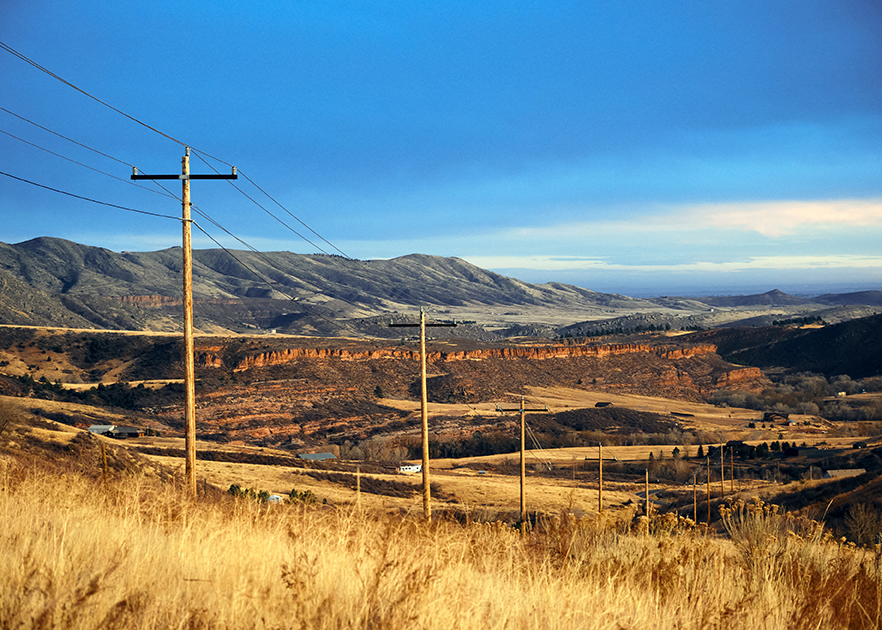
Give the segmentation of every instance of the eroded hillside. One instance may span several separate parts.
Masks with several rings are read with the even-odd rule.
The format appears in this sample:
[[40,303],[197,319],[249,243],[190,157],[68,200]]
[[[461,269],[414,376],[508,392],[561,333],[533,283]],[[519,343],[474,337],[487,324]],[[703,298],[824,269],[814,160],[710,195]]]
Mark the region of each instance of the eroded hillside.
[[[201,435],[210,439],[295,448],[380,436],[402,440],[416,432],[419,415],[411,405],[419,400],[419,351],[417,343],[273,336],[253,337],[197,337],[197,417]],[[449,416],[434,429],[441,436],[471,435],[475,430],[498,431],[505,421],[489,411],[487,405],[515,402],[532,387],[565,387],[620,394],[640,394],[690,401],[703,401],[720,388],[750,392],[770,386],[760,370],[733,365],[719,358],[713,345],[676,343],[676,338],[646,335],[626,343],[573,342],[558,344],[527,342],[517,345],[481,344],[474,341],[431,340],[428,349],[428,397],[431,403],[462,406],[458,412],[436,411]],[[3,328],[0,334],[0,355],[5,373],[85,388],[90,382],[103,382],[105,399],[112,395],[111,382],[147,383],[149,387],[127,390],[111,400],[148,415],[174,432],[179,430],[183,403],[180,387],[153,388],[181,378],[180,339],[176,337]]]

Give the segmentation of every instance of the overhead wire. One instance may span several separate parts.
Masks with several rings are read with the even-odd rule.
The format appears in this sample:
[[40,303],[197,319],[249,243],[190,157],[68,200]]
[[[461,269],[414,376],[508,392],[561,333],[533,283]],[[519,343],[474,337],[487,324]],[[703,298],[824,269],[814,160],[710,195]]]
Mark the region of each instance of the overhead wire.
[[244,173],[240,173],[248,181],[288,214],[302,225],[346,258],[353,260],[353,258],[341,250],[336,246],[323,237],[292,213],[284,206]]
[[551,465],[550,457],[548,457],[548,453],[543,449],[539,443],[537,438],[532,428],[525,418],[525,425],[527,432],[530,436],[537,450],[541,452],[546,454],[546,461],[543,461],[531,451],[536,459],[547,466],[550,470],[552,466]]
[[[156,194],[164,194],[158,191],[112,174],[97,168],[88,165],[63,155],[59,153],[22,138],[4,130],[0,129],[0,133],[10,137],[30,146],[70,162],[74,164],[111,178]],[[166,190],[166,197],[169,193]]]
[[0,110],[45,131],[95,153],[130,167],[135,166],[122,160],[93,148],[48,128],[3,107],[0,107]]
[[[149,191],[176,199],[181,199],[169,190],[158,181],[153,182],[163,191],[161,192],[121,178],[41,146],[5,131],[0,130],[4,134],[31,146],[82,167],[123,182]],[[299,301],[279,288],[279,283],[271,281],[232,253],[232,251],[225,247],[200,225],[194,221],[193,223],[202,233],[239,264],[272,290],[281,294],[292,301]],[[68,137],[4,108],[0,107],[3,111],[56,136],[127,166],[134,166],[124,161],[115,157]],[[261,256],[261,252],[228,230],[203,210],[191,203],[194,211],[231,237],[256,254]],[[105,205],[142,213],[146,212],[84,197],[56,189],[8,174],[10,177],[63,194]],[[344,330],[340,324],[314,311],[311,314],[334,325],[340,330]],[[300,303],[303,311],[310,311],[304,304]]]
[[[8,52],[28,64],[104,106],[132,121],[182,146],[189,147],[204,163],[209,164],[202,155],[228,166],[233,166],[231,163],[200,149],[194,147],[160,130],[114,106],[81,88],[41,65],[3,42],[0,42],[0,49]],[[301,220],[271,195],[245,174],[242,174],[245,179],[298,222],[339,253],[346,259],[356,261]],[[270,211],[238,186],[230,182],[239,192],[290,231],[322,253],[330,255],[327,251],[289,225]],[[357,306],[347,300],[335,296],[335,298],[350,304]],[[397,293],[393,288],[390,292],[390,298]],[[404,297],[404,294],[398,291],[399,296]],[[19,117],[28,122],[24,117]]]
[[[325,250],[301,234],[270,211],[239,187],[231,179],[227,181],[231,185],[244,196],[274,219],[293,233],[323,253],[328,254]],[[191,148],[191,151],[210,168],[218,172],[216,168],[201,157],[200,153]],[[236,171],[241,175],[241,171]]]
[[[8,52],[23,61],[104,106],[134,122],[182,146],[188,146],[204,160],[200,155],[205,155],[211,159],[229,166],[234,166],[226,161],[205,151],[196,148],[172,136],[110,104],[51,71],[3,42],[0,42],[0,48]],[[292,213],[251,179],[243,175],[249,182],[301,224],[346,258],[351,258],[323,237]],[[240,188],[233,184],[243,195],[299,237],[323,253],[328,254],[323,249],[301,234],[268,210]]]
[[137,213],[161,218],[172,219],[177,221],[181,220],[180,217],[176,217],[137,209],[101,201],[72,193],[42,184],[1,171],[0,174],[4,176],[38,187],[71,197],[97,204]]
[[91,99],[142,126],[182,146],[188,146],[181,141],[140,120],[113,106],[72,83],[19,52],[3,42],[0,42],[0,49],[5,50],[16,57],[84,95]]

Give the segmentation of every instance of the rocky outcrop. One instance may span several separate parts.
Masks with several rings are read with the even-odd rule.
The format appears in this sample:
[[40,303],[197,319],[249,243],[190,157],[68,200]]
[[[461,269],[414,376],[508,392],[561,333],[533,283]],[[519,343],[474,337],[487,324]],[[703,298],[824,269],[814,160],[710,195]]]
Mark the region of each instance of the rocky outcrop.
[[151,307],[176,306],[182,304],[182,299],[178,297],[173,297],[158,295],[129,295],[114,297],[112,299],[125,303],[141,307]]
[[[182,298],[159,295],[127,295],[109,298],[123,303],[145,308],[172,307],[179,306],[183,304]],[[241,300],[229,299],[194,299],[194,304],[219,304],[224,305],[237,304],[241,303]]]
[[[545,360],[560,358],[587,357],[601,358],[611,356],[641,353],[651,353],[667,359],[682,359],[704,354],[714,354],[717,348],[712,345],[688,346],[654,346],[646,344],[608,344],[610,345],[509,347],[449,352],[427,352],[427,361],[433,363],[457,361],[478,361],[492,359],[512,359]],[[365,361],[387,359],[419,360],[419,352],[414,350],[390,348],[384,348],[362,351],[355,351],[342,348],[291,348],[259,353],[241,358],[234,367],[235,371],[282,365],[301,359],[336,359],[344,361]],[[202,367],[222,367],[222,361],[210,352],[205,352],[198,358]]]
[[714,383],[715,387],[722,389],[735,389],[741,391],[761,391],[772,384],[770,382],[760,368],[752,367],[745,367],[736,369],[721,373],[715,378]]

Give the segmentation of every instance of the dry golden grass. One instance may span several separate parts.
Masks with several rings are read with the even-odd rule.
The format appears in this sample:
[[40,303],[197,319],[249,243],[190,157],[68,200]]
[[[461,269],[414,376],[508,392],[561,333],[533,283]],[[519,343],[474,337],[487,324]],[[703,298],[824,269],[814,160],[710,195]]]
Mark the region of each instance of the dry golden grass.
[[772,512],[736,506],[728,522],[734,543],[697,534],[688,522],[669,515],[627,522],[567,516],[545,519],[523,537],[507,525],[424,521],[369,511],[298,504],[268,506],[226,496],[187,499],[176,486],[132,474],[102,484],[73,473],[55,473],[9,458],[0,461],[0,544],[5,551],[0,558],[0,627],[9,628],[444,628],[862,628],[879,627],[878,556],[826,539],[819,529]]

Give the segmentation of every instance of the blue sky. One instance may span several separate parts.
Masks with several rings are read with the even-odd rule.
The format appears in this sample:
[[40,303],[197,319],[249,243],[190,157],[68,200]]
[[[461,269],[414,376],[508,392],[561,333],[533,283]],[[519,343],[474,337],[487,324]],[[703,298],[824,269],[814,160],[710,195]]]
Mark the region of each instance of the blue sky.
[[[456,257],[531,282],[558,281],[633,295],[757,292],[778,288],[799,294],[882,287],[882,4],[875,0],[748,2],[332,2],[60,2],[7,0],[0,5],[0,41],[106,103],[238,169],[336,248],[357,259],[388,258],[415,252]],[[178,215],[179,202],[128,183],[131,163],[147,174],[179,171],[182,147],[102,105],[15,57],[0,50],[0,170],[63,191],[148,212]],[[1,242],[15,243],[46,234],[118,251],[159,249],[180,244],[177,222],[90,204],[0,175]],[[195,181],[192,203],[231,232],[261,250],[317,251],[226,182]],[[302,227],[246,180],[238,180],[241,189],[300,232]],[[226,164],[193,156],[192,172],[230,171]],[[35,127],[9,111],[124,162],[116,162]],[[197,221],[227,248],[243,246],[198,216]],[[196,233],[196,247],[215,246]],[[68,160],[115,175],[119,181]],[[327,252],[338,250],[310,235]]]

